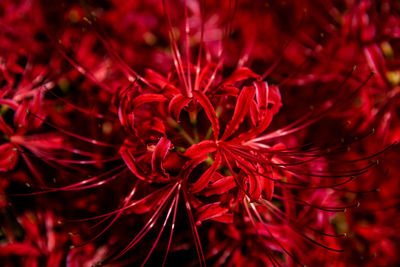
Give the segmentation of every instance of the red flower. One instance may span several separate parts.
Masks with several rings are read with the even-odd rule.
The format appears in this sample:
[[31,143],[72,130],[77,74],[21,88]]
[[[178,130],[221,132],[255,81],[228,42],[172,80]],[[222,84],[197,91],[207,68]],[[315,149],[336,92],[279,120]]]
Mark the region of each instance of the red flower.
[[[383,234],[389,227],[384,215],[375,215],[379,222],[364,229],[357,218],[381,199],[397,202],[392,178],[363,208],[344,216],[340,213],[360,205],[356,197],[375,190],[368,188],[383,185],[379,180],[386,171],[379,169],[369,170],[378,163],[372,160],[389,150],[369,143],[370,134],[354,141],[350,135],[364,133],[379,121],[384,125],[377,132],[387,145],[397,139],[395,62],[389,62],[386,52],[396,45],[391,39],[397,36],[397,17],[393,15],[382,25],[374,19],[370,1],[349,2],[346,13],[340,4],[306,2],[278,3],[224,1],[216,3],[188,0],[183,3],[172,0],[118,3],[114,1],[83,5],[66,2],[58,8],[41,0],[19,5],[33,11],[32,28],[28,23],[6,28],[7,35],[0,36],[0,45],[11,54],[1,59],[0,128],[0,170],[5,182],[0,187],[2,208],[12,202],[26,214],[32,208],[7,194],[20,191],[19,181],[28,181],[33,191],[24,195],[41,195],[47,202],[44,207],[66,218],[62,230],[72,226],[79,234],[71,234],[74,245],[68,249],[65,232],[60,233],[58,246],[47,247],[25,239],[22,243],[33,264],[41,257],[53,265],[80,265],[100,263],[162,265],[168,261],[191,265],[195,259],[189,251],[196,249],[199,265],[258,266],[323,265],[332,260],[342,265],[353,261],[352,257],[342,251],[349,243],[352,251],[359,252],[356,243],[342,238],[348,232],[368,241],[365,250],[381,252],[391,259],[380,263],[394,263],[394,238]],[[42,243],[55,234],[51,226],[47,232],[35,234],[42,225],[55,222],[53,215],[47,215],[34,227],[25,226]],[[46,41],[35,41],[32,49],[24,48],[19,32],[28,32],[27,41],[44,33]],[[5,17],[5,24],[22,21],[11,14]],[[8,251],[14,251],[21,243],[7,241]],[[21,50],[11,51],[15,34]],[[13,8],[15,15],[27,13]],[[376,239],[368,230],[383,236]],[[377,73],[376,78],[372,78],[371,69]],[[358,96],[364,105],[357,106]],[[384,14],[393,14],[383,7]],[[49,196],[55,194],[59,202]],[[42,206],[43,201],[31,205]],[[48,20],[54,27],[45,25]]]

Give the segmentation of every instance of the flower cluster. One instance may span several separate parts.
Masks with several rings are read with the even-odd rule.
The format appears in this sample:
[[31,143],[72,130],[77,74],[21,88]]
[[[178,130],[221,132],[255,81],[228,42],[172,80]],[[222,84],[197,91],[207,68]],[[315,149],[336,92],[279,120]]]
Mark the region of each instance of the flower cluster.
[[281,1],[225,0],[216,2],[199,0],[93,1],[61,1],[57,4],[46,0],[4,0],[0,5],[0,264],[6,266],[192,266],[396,266],[400,261],[399,173],[400,103],[400,75],[398,51],[400,34],[400,4],[396,1]]

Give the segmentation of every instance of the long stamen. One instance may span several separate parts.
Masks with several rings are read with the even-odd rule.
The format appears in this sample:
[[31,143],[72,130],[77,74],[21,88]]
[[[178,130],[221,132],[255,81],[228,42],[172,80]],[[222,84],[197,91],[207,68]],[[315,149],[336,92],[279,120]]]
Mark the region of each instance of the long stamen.
[[67,135],[75,138],[82,141],[90,143],[96,145],[113,148],[119,148],[120,146],[107,143],[94,139],[89,138],[85,137],[82,136],[69,131],[58,126],[45,120],[39,116],[34,113],[33,113],[28,110],[26,110],[26,113],[40,120],[45,124]]

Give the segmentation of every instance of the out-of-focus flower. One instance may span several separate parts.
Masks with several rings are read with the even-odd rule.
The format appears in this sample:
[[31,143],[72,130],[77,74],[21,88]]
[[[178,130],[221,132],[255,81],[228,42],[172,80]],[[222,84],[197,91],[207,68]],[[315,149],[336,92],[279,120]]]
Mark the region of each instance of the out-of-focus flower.
[[2,235],[0,246],[0,261],[3,266],[61,266],[65,264],[69,266],[92,266],[101,260],[107,252],[107,244],[94,250],[93,243],[81,248],[72,248],[70,238],[68,234],[62,231],[53,214],[49,211],[36,213],[30,212],[26,212],[22,215],[15,218],[10,209],[2,209],[3,215],[1,219],[2,223],[1,231]]

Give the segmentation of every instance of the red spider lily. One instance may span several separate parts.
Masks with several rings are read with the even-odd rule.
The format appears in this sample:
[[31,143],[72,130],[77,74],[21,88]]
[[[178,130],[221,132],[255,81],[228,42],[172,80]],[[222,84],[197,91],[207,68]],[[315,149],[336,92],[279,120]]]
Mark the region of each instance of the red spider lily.
[[[341,190],[347,193],[343,196],[348,199],[356,198],[360,199],[361,205],[358,209],[354,210],[345,214],[345,217],[337,217],[338,223],[343,230],[349,233],[349,237],[343,241],[343,246],[350,247],[345,252],[341,261],[347,265],[354,266],[361,264],[369,266],[382,265],[395,265],[398,261],[398,257],[393,253],[400,237],[396,233],[392,231],[390,225],[397,221],[398,214],[397,210],[399,201],[398,194],[398,179],[396,179],[397,166],[394,155],[399,152],[397,145],[393,145],[382,156],[377,167],[355,179],[354,183],[349,184]],[[357,157],[365,154],[364,150],[368,150],[366,147],[359,144],[352,149],[352,154],[358,153]],[[373,135],[362,141],[372,147],[376,145],[375,141],[380,139],[377,135]],[[354,162],[357,166],[360,162]]]
[[[3,152],[2,155],[1,171],[7,171],[11,170],[16,166],[18,158],[18,150],[22,151],[22,147],[29,147],[33,152],[40,147],[40,142],[30,141],[24,134],[31,130],[34,130],[40,127],[41,121],[28,118],[27,111],[31,109],[39,114],[40,96],[37,93],[35,99],[32,104],[25,100],[19,107],[16,102],[4,100],[11,108],[14,108],[14,123],[16,130],[15,130],[8,125],[2,117],[0,117],[0,129],[4,136],[5,141],[1,146]],[[40,179],[40,176],[34,168],[29,158],[22,154],[21,155],[25,159],[28,166],[34,174],[36,178]],[[47,145],[42,145],[42,147],[47,148]],[[35,139],[33,135],[31,139]]]
[[38,213],[26,212],[21,216],[14,219],[9,209],[3,209],[4,215],[2,219],[2,232],[5,239],[0,246],[0,261],[5,266],[14,266],[15,264],[23,266],[60,266],[66,261],[67,266],[91,266],[94,260],[98,261],[106,255],[107,246],[101,247],[94,251],[92,244],[82,248],[74,249],[64,254],[69,250],[70,242],[68,235],[60,230],[52,213],[48,211]]
[[[357,132],[362,134],[374,127],[376,133],[370,137],[365,138],[362,143],[350,148],[360,158],[367,157],[383,144],[392,144],[398,142],[398,105],[397,56],[395,52],[397,46],[399,18],[397,12],[398,4],[388,1],[375,2],[371,1],[360,1],[356,3],[348,3],[347,9],[342,9],[339,4],[331,5],[331,16],[336,18],[335,26],[325,32],[324,45],[324,52],[315,54],[322,60],[326,51],[334,51],[334,60],[330,59],[331,64],[324,64],[324,59],[317,64],[321,68],[327,67],[330,71],[337,72],[348,64],[357,64],[357,70],[351,79],[362,80],[373,71],[374,75],[359,92],[354,99],[352,105],[342,106],[346,110],[340,114],[351,121],[352,132]],[[346,214],[346,220],[341,221],[352,235],[346,242],[346,246],[352,246],[351,253],[347,253],[346,264],[363,265],[395,265],[398,260],[393,253],[398,237],[393,233],[389,239],[386,234],[375,234],[381,231],[390,231],[385,218],[397,218],[398,195],[397,177],[392,157],[395,153],[387,152],[391,157],[384,157],[383,162],[384,167],[378,166],[379,171],[375,170],[356,179],[354,183],[348,184],[345,189],[347,199],[357,197],[362,204],[361,208]],[[321,12],[314,12],[321,25],[325,25],[327,30],[329,23],[326,17],[320,16]],[[368,234],[375,230],[373,237]]]
[[[381,155],[382,147],[368,148],[366,153],[346,153],[352,142],[340,141],[333,128],[344,128],[342,119],[355,109],[346,98],[360,94],[366,102],[354,119],[362,132],[376,122],[369,112],[379,105],[384,113],[394,117],[396,90],[388,87],[392,93],[387,102],[373,100],[370,88],[382,89],[393,77],[382,82],[387,72],[379,47],[368,44],[376,39],[375,32],[388,32],[391,37],[396,34],[396,18],[390,19],[385,30],[374,30],[375,25],[366,19],[369,2],[350,3],[352,10],[343,21],[343,32],[337,31],[344,49],[337,51],[336,33],[323,18],[321,25],[315,26],[312,19],[321,20],[319,13],[309,21],[302,9],[326,7],[337,15],[331,4],[293,3],[293,9],[275,12],[286,4],[266,5],[265,25],[255,22],[252,29],[245,21],[264,21],[264,3],[222,1],[214,4],[188,0],[183,3],[176,1],[110,3],[91,6],[64,3],[63,10],[55,9],[43,2],[37,2],[47,19],[56,14],[55,28],[44,27],[59,55],[49,60],[56,70],[43,69],[36,83],[29,75],[19,81],[25,70],[12,55],[2,67],[4,90],[0,102],[8,113],[0,117],[0,130],[7,135],[1,141],[0,172],[8,174],[19,167],[17,160],[20,154],[40,182],[32,195],[59,192],[62,200],[66,191],[72,196],[65,208],[60,208],[53,203],[48,205],[68,217],[72,208],[78,212],[71,217],[82,217],[71,222],[80,234],[74,237],[76,248],[62,256],[68,266],[100,262],[120,264],[164,264],[189,251],[194,243],[200,265],[264,265],[281,266],[325,264],[330,256],[341,265],[341,248],[342,226],[351,225],[351,230],[369,241],[375,251],[374,243],[380,244],[386,254],[394,262],[394,244],[388,236],[376,240],[349,215],[348,223],[340,223],[337,213],[359,206],[359,201],[347,195],[352,191],[361,194],[358,177],[376,177],[365,173],[377,163],[368,161]],[[347,61],[342,60],[354,51],[345,38],[358,31],[364,55],[357,53]],[[398,136],[388,122],[383,128],[390,136],[379,134],[392,143]],[[321,28],[332,34],[332,39],[314,43]],[[284,20],[295,16],[300,25],[285,31]],[[261,32],[271,32],[271,45],[266,45],[263,37],[256,36]],[[368,63],[379,75],[372,87]],[[27,152],[42,160],[28,163]],[[387,222],[383,220],[374,230],[379,234]],[[376,178],[369,178],[365,184],[376,186]],[[359,72],[349,71],[354,64],[361,65]],[[339,56],[331,65],[327,54]],[[323,117],[337,119],[332,127]],[[47,186],[53,175],[58,186]],[[218,6],[225,7],[226,12],[214,12]],[[114,240],[103,247],[102,239]],[[355,143],[362,147],[367,138]],[[309,101],[316,103],[310,111]],[[302,93],[291,95],[297,89]],[[47,250],[41,247],[37,253]]]
[[[50,212],[37,215],[29,212],[15,220],[8,209],[4,209],[5,216],[2,219],[2,230],[5,236],[6,242],[1,245],[1,260],[6,267],[12,264],[12,256],[19,255],[19,264],[34,266],[38,266],[41,257],[45,257],[46,259],[47,266],[59,265],[63,257],[63,246],[65,246],[67,241],[66,236],[60,235],[54,231],[54,226],[55,222],[54,218]],[[43,228],[45,232],[43,233]]]
[[[114,215],[117,219],[126,209],[138,214],[151,213],[150,219],[140,231],[114,259],[118,258],[140,242],[160,218],[165,209],[167,214],[163,225],[156,240],[145,260],[146,261],[154,250],[172,213],[172,226],[167,251],[170,247],[179,196],[183,195],[200,261],[203,265],[205,261],[196,225],[210,219],[231,224],[237,205],[243,205],[244,198],[252,201],[271,200],[274,196],[275,187],[283,188],[307,188],[311,177],[347,177],[358,173],[349,171],[330,176],[323,171],[323,166],[317,164],[319,171],[309,170],[307,163],[319,157],[317,153],[309,152],[299,153],[294,149],[288,149],[277,141],[272,141],[300,130],[319,118],[313,117],[310,122],[304,123],[300,120],[289,126],[267,134],[265,132],[281,105],[281,97],[277,87],[260,80],[260,76],[245,68],[237,68],[228,78],[222,75],[223,56],[215,62],[202,56],[208,54],[206,43],[202,43],[196,63],[191,63],[190,50],[186,50],[184,59],[178,49],[170,18],[168,17],[175,70],[165,77],[149,69],[143,77],[128,68],[114,51],[109,51],[125,71],[136,76],[136,81],[126,89],[121,90],[117,98],[119,120],[128,135],[120,149],[121,156],[128,168],[148,188],[140,190],[152,192],[136,200],[135,195],[137,190],[135,186],[123,203],[122,208],[94,219]],[[294,203],[327,211],[341,210],[345,207],[316,205],[301,199],[293,199]],[[324,182],[308,189],[315,189],[334,186]],[[216,200],[208,201],[200,198],[204,195],[216,195]],[[101,36],[100,36],[108,49],[112,49]],[[159,183],[162,187],[156,190],[155,183]],[[197,211],[194,217],[193,208]]]
[[[17,164],[19,157],[22,157],[26,165],[38,183],[43,183],[42,175],[36,165],[33,161],[32,157],[38,157],[46,161],[50,159],[54,150],[61,149],[64,141],[62,137],[57,133],[43,132],[43,123],[48,113],[47,109],[50,102],[44,99],[43,80],[49,71],[42,66],[34,67],[17,65],[21,70],[15,74],[10,71],[14,62],[10,61],[3,70],[5,84],[2,88],[0,93],[2,108],[2,116],[0,118],[0,130],[2,134],[1,145],[2,154],[1,167],[1,172],[13,170]],[[35,82],[28,83],[28,80],[37,75]],[[51,87],[51,82],[44,84]],[[36,117],[30,115],[32,112]]]
[[[396,15],[390,13],[391,9],[397,9],[396,5],[386,1],[381,4],[383,8],[381,13],[374,12],[375,8],[373,3],[369,1],[363,1],[354,7],[344,18],[343,29],[345,36],[348,35],[352,38],[356,35],[360,35],[362,52],[363,52],[361,60],[372,71],[376,73],[372,83],[369,83],[370,87],[364,90],[360,100],[362,106],[368,106],[368,102],[374,99],[369,110],[365,110],[364,118],[367,120],[361,125],[361,129],[375,123],[373,118],[378,118],[382,123],[377,127],[377,131],[380,136],[386,135],[390,133],[393,136],[384,138],[392,143],[399,139],[398,130],[395,125],[398,118],[395,110],[399,100],[397,91],[398,82],[396,76],[398,66],[393,52],[392,43],[395,47],[394,41],[399,38],[399,24]],[[379,22],[375,21],[379,18]]]
[[[331,224],[327,223],[334,215],[319,211],[310,206],[306,207],[294,218],[291,213],[295,212],[292,208],[285,212],[278,208],[274,201],[265,201],[262,203],[250,203],[248,198],[242,210],[244,214],[236,217],[234,224],[218,231],[224,232],[225,237],[217,233],[215,229],[211,228],[209,235],[210,243],[209,258],[216,257],[215,265],[243,266],[246,262],[255,266],[270,261],[272,265],[279,265],[282,263],[286,265],[303,264],[315,264],[319,260],[324,261],[324,256],[329,250],[336,251],[334,247],[338,247],[337,239],[334,238],[342,235],[329,234],[326,232],[333,232]],[[331,198],[333,192],[321,191],[317,191],[313,196],[315,202],[323,203],[325,205],[336,203]],[[286,207],[293,206],[293,199],[287,198],[282,198],[282,204]],[[313,253],[313,257],[306,257],[308,253]],[[334,251],[330,257],[336,258]],[[321,246],[320,250],[316,249],[315,246]],[[331,247],[327,247],[328,243]]]
[[[44,22],[42,12],[36,2],[32,1],[7,1],[9,0],[0,2],[0,11],[1,15],[0,22],[0,39],[1,41],[0,50],[2,54],[2,62],[4,59],[3,55],[7,55],[7,51],[17,51],[20,49],[38,53],[42,52],[45,45],[43,41],[44,34],[43,31]],[[29,46],[25,45],[29,43]]]
[[[306,75],[300,75],[284,83],[317,84],[321,81],[333,81],[341,78],[351,65],[355,65],[356,69],[348,80],[350,86],[357,87],[367,79],[368,81],[356,94],[348,93],[347,98],[351,98],[347,105],[342,107],[341,115],[350,120],[354,129],[360,133],[374,127],[380,136],[390,133],[391,137],[386,136],[384,140],[390,140],[387,144],[397,141],[398,137],[396,108],[398,104],[397,57],[394,52],[399,33],[398,17],[396,13],[398,5],[389,1],[374,2],[369,0],[356,2],[350,2],[343,6],[339,3],[333,3],[329,2],[312,6],[311,19],[320,24],[322,39],[320,43],[308,44],[310,36],[302,36],[298,39],[313,50],[311,54],[300,66],[312,65],[312,70]],[[315,93],[317,87],[309,86],[310,92]],[[342,86],[341,91],[346,92],[348,86]],[[370,80],[366,77],[371,76],[371,72],[375,73]],[[311,59],[319,59],[312,64]]]

